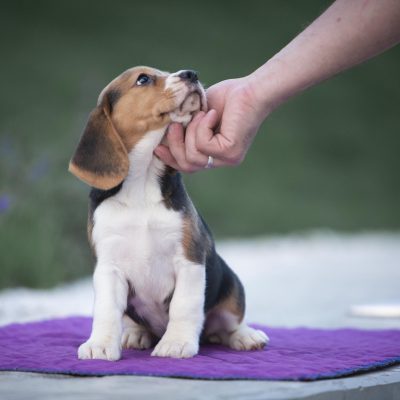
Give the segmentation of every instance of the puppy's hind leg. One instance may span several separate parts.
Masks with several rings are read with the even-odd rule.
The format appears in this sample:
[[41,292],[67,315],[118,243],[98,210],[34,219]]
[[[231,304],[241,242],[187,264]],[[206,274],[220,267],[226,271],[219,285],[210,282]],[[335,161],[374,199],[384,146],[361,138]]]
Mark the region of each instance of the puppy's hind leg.
[[244,303],[244,290],[239,280],[236,278],[231,292],[222,302],[218,304],[207,313],[205,328],[205,338],[211,343],[219,343],[237,350],[260,350],[268,344],[269,339],[265,333],[261,331],[248,326],[243,320],[245,304]]
[[268,344],[269,340],[268,336],[262,331],[250,327],[245,323],[243,322],[237,326],[237,327],[234,331],[229,333],[228,341],[227,345],[232,348],[236,350],[259,350],[263,348]]
[[211,343],[221,344],[236,350],[259,350],[265,347],[270,340],[264,332],[248,326],[244,321],[240,322],[236,315],[227,310],[219,309],[218,310],[214,310],[208,315],[207,320],[205,335],[206,340]]
[[126,314],[124,314],[123,319],[123,330],[121,342],[122,347],[128,349],[147,349],[151,347],[153,343],[154,339],[153,335],[149,332],[147,328],[137,323]]

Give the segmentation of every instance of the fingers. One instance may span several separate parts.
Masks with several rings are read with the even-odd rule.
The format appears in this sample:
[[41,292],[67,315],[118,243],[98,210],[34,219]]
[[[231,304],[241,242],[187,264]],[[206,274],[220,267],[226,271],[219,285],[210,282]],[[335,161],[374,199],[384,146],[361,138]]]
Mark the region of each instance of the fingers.
[[[188,145],[185,139],[185,134],[182,125],[178,124],[172,124],[169,129],[167,134],[167,138],[169,145],[169,149],[178,166],[178,170],[189,173],[199,170],[201,165],[205,165],[204,160],[204,156],[200,154],[197,154],[196,150],[192,149],[187,149]],[[192,162],[187,159],[187,151],[190,152],[192,158],[196,158],[197,164]]]
[[202,115],[199,113],[188,126],[185,136],[183,125],[175,123],[170,125],[167,134],[168,147],[164,145],[159,145],[155,150],[155,154],[166,164],[180,171],[188,173],[194,172],[204,168],[208,161],[208,157],[200,153],[194,148],[195,142],[194,137],[198,121],[201,119]]
[[[239,118],[234,118],[236,112],[232,112],[233,115],[229,117],[228,121],[223,118],[218,128],[219,132],[215,133],[215,128],[219,119],[216,110],[210,110],[209,112],[199,124],[197,128],[196,139],[196,147],[198,151],[204,154],[208,154],[218,160],[218,165],[227,166],[232,166],[239,165],[243,160],[247,149],[249,145],[246,141],[246,136],[242,133],[247,131],[247,127],[242,127],[243,121]],[[227,114],[226,109],[223,114]]]
[[230,156],[229,152],[233,147],[234,145],[231,139],[219,133],[214,133],[214,131],[218,121],[218,113],[214,110],[210,110],[200,122],[197,127],[197,132],[195,140],[195,144],[197,151],[211,156],[222,161],[225,161],[224,165],[230,165]]
[[[222,161],[218,159],[219,149],[216,149],[214,143],[218,143],[214,138],[214,133],[213,129],[218,121],[218,115],[214,109],[207,113],[199,112],[187,127],[185,132],[182,124],[172,123],[168,129],[167,136],[168,146],[160,145],[155,149],[155,154],[166,164],[180,171],[190,173],[204,169],[209,164],[209,156],[213,156],[212,167],[217,167],[229,165],[229,163]],[[199,135],[204,136],[204,141],[208,149],[210,145],[210,152],[200,151],[198,147]]]

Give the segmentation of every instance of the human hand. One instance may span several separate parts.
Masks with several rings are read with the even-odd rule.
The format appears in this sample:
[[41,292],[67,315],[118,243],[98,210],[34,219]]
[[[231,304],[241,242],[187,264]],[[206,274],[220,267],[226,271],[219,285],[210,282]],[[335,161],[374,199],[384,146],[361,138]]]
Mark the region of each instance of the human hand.
[[242,162],[262,122],[268,114],[268,108],[256,97],[254,85],[251,76],[242,78],[225,80],[210,87],[207,91],[207,97],[209,109],[207,113],[199,112],[187,127],[185,133],[182,125],[174,123],[170,126],[167,135],[167,145],[159,145],[154,152],[163,162],[178,170],[185,172],[194,172],[205,168],[209,155],[214,158],[213,167],[238,165]]

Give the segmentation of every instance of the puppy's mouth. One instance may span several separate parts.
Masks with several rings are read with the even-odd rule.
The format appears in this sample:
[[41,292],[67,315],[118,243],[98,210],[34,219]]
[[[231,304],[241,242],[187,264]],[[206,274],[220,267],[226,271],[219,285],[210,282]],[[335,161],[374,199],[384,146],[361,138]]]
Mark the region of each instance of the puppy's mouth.
[[188,93],[188,94],[177,109],[173,111],[177,112],[186,113],[190,112],[195,112],[200,110],[202,105],[201,102],[201,96],[199,91],[198,90],[194,90],[194,91]]
[[201,110],[206,111],[206,102],[204,93],[202,93],[200,89],[195,89],[188,92],[188,93],[181,103],[173,110],[169,113],[170,117],[173,122],[178,122],[187,125],[192,119],[197,112]]

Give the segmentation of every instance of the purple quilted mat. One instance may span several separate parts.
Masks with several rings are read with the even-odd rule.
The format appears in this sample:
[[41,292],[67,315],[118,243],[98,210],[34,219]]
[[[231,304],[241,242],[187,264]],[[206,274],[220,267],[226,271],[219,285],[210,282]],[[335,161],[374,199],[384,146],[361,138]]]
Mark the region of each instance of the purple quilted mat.
[[133,375],[215,379],[301,380],[311,380],[344,376],[388,366],[400,362],[400,330],[390,330],[372,331],[349,329],[328,330],[299,328],[294,329],[272,328],[256,325],[260,329],[266,331],[270,338],[270,343],[264,351],[237,352],[218,345],[202,346],[199,355],[191,359],[174,359],[150,357],[151,351],[124,350],[122,360],[115,362],[96,360],[77,360],[77,347],[88,338],[91,327],[91,318],[74,317],[22,324],[14,324],[0,328],[0,370],[28,371],[77,375]]

